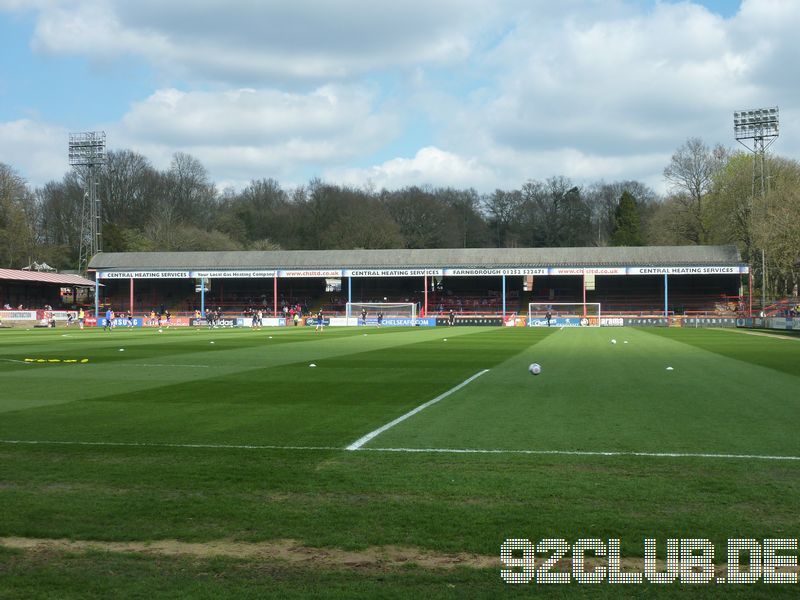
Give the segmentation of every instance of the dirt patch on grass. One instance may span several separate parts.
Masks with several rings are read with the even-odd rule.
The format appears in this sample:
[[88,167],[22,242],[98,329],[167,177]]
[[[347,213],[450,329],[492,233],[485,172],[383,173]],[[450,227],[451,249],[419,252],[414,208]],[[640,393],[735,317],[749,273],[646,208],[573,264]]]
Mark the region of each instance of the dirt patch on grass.
[[[289,539],[255,543],[220,540],[193,543],[174,540],[163,540],[144,542],[116,542],[13,537],[0,537],[0,546],[35,553],[50,553],[55,552],[80,553],[92,551],[185,557],[204,559],[222,557],[280,563],[301,568],[359,570],[365,569],[380,570],[396,569],[411,565],[426,569],[450,569],[460,567],[480,569],[499,569],[503,567],[499,557],[466,553],[437,553],[408,547],[388,546],[371,547],[361,551],[308,547]],[[623,558],[620,562],[621,571],[643,573],[645,564],[642,558]],[[571,572],[572,559],[561,559],[551,568],[552,572]],[[607,560],[586,555],[585,564],[588,569],[609,565]],[[727,568],[721,558],[717,558],[714,570],[716,576],[726,576]],[[658,560],[655,565],[658,571],[666,570],[666,561]],[[778,568],[782,572],[800,572],[798,567]],[[544,562],[544,557],[536,557],[536,567]]]
[[466,553],[447,554],[423,551],[419,549],[396,546],[373,547],[359,551],[351,551],[328,548],[316,548],[305,546],[294,540],[281,540],[254,543],[223,540],[196,543],[173,540],[161,540],[145,542],[117,542],[10,537],[1,537],[0,545],[9,548],[34,552],[43,551],[78,552],[97,551],[205,558],[224,557],[254,560],[275,561],[302,566],[354,569],[363,568],[397,568],[412,564],[427,569],[446,569],[458,567],[485,568],[500,568],[499,556],[488,556]]
[[767,337],[776,339],[789,340],[800,340],[800,336],[794,336],[789,333],[785,334],[775,333],[771,333],[760,331],[749,331],[738,329],[727,329],[725,330],[748,335]]

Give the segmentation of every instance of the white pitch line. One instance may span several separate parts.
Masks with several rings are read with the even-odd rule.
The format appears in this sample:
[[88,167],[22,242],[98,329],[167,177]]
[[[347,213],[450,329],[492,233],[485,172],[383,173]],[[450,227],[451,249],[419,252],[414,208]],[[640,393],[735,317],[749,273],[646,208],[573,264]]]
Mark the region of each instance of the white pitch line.
[[27,440],[0,440],[0,444],[19,445],[60,445],[83,446],[138,447],[173,448],[231,449],[266,450],[306,450],[327,451],[334,450],[341,451],[342,447],[314,446],[291,446],[269,445],[246,445],[189,443],[185,444],[171,443],[127,442],[115,442],[103,441],[99,442],[83,441],[59,441]]
[[[800,461],[800,456],[763,455],[747,454],[684,453],[672,452],[596,451],[528,450],[493,449],[425,448],[369,448],[361,447],[355,450],[379,453],[454,454],[523,455],[553,455],[576,456],[617,457],[684,458],[734,459],[778,461]],[[51,445],[111,447],[176,448],[199,449],[227,449],[305,451],[349,451],[350,449],[337,446],[302,446],[214,444],[192,443],[183,444],[175,443],[65,441],[43,440],[8,440],[0,439],[0,444],[17,445]]]
[[346,449],[351,451],[360,449],[366,443],[387,430],[412,416],[456,392],[487,372],[489,369],[484,369],[433,399],[419,406],[377,429],[365,435],[346,447]]
[[146,367],[174,367],[197,368],[209,368],[209,365],[180,364],[150,364],[134,363],[130,363],[125,366]]
[[704,453],[654,452],[619,451],[573,451],[551,450],[522,450],[500,449],[467,449],[445,448],[359,448],[364,451],[412,453],[443,453],[466,454],[504,454],[537,455],[593,456],[617,457],[622,456],[665,458],[702,458],[725,459],[753,459],[779,461],[800,461],[800,456],[761,455],[745,454]]
[[[157,367],[180,368],[210,368],[210,365],[179,364],[155,364],[133,363],[129,363],[125,366],[140,367]],[[36,364],[30,361],[24,361],[2,358],[0,361],[4,361],[29,365]]]

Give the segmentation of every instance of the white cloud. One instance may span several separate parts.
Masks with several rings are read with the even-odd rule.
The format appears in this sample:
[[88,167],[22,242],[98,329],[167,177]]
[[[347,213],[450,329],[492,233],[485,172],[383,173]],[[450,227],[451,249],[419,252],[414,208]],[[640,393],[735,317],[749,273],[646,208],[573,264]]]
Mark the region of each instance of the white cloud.
[[319,139],[342,133],[378,139],[390,129],[390,118],[373,116],[374,94],[365,88],[329,85],[314,90],[306,94],[288,93],[275,90],[235,89],[223,92],[181,91],[174,89],[159,90],[143,101],[134,104],[131,111],[123,117],[123,126],[133,134],[176,144],[188,144],[217,142],[224,139],[234,144],[241,142],[269,144],[294,137]]
[[28,119],[0,122],[0,161],[10,166],[16,170],[33,185],[39,185],[51,179],[60,179],[69,168],[67,154],[68,132],[62,127]]
[[397,133],[397,119],[390,113],[374,114],[374,93],[363,87],[327,85],[305,94],[287,93],[274,90],[239,89],[221,92],[184,92],[173,89],[159,90],[143,101],[136,103],[109,135],[115,144],[133,148],[148,156],[159,166],[165,166],[173,152],[180,150],[196,156],[214,173],[219,173],[222,178],[244,180],[264,176],[291,176],[295,171],[325,165],[341,165],[352,159],[375,151]]
[[166,72],[198,80],[212,80],[237,83],[289,79],[321,81],[341,78],[373,70],[426,63],[445,66],[462,60],[470,54],[474,33],[486,26],[483,17],[498,13],[492,4],[477,0],[440,0],[436,2],[410,0],[400,3],[386,3],[369,0],[343,0],[310,4],[300,2],[229,0],[138,0],[79,0],[39,6],[34,46],[41,51],[56,54],[79,54],[101,61],[123,54],[139,55]]
[[392,189],[413,185],[424,185],[485,188],[491,186],[496,177],[491,170],[474,158],[467,158],[433,147],[423,147],[411,158],[395,158],[369,168],[332,170],[327,171],[325,175],[327,180],[358,186],[368,183],[378,188]]
[[[776,41],[766,44],[759,30],[748,29],[752,2],[746,2],[740,14],[727,20],[700,6],[687,3],[657,4],[651,12],[632,12],[629,6],[601,13],[563,15],[554,19],[538,19],[531,11],[520,15],[514,28],[481,63],[492,76],[482,90],[467,99],[452,95],[428,107],[432,120],[443,124],[436,145],[475,157],[506,179],[505,188],[525,179],[565,175],[580,182],[590,178],[637,178],[663,191],[662,171],[675,148],[694,135],[732,147],[732,111],[742,107],[795,103],[796,83],[785,73],[780,85],[765,81],[770,65],[794,64],[778,58],[800,50],[796,34],[800,3],[774,2],[776,10],[767,10]],[[780,147],[800,150],[796,143],[786,139]],[[782,109],[785,125],[792,110]],[[780,86],[794,88],[789,97]],[[426,99],[436,99],[428,91]]]
[[565,176],[578,185],[587,185],[598,181],[639,180],[657,191],[664,191],[662,172],[673,151],[623,155],[596,154],[588,153],[576,148],[567,148],[520,151],[502,146],[497,146],[487,150],[484,156],[487,161],[494,166],[494,170],[499,174],[497,186],[502,188],[517,187],[529,179],[543,180],[556,175]]
[[22,12],[47,9],[57,5],[60,0],[0,0],[0,10],[12,12]]
[[644,3],[621,0],[451,0],[390,3],[359,0],[308,3],[205,0],[36,0],[33,4],[12,0],[0,0],[0,10],[36,10],[35,49],[54,55],[78,55],[105,61],[120,55],[138,56],[151,64],[160,88],[143,98],[132,99],[125,115],[95,128],[108,130],[110,145],[138,150],[162,168],[176,150],[196,155],[218,181],[246,181],[252,177],[273,176],[298,183],[312,173],[359,185],[369,180],[380,186],[419,184],[474,186],[485,191],[516,186],[528,179],[564,175],[580,183],[598,179],[639,179],[661,190],[661,173],[673,151],[692,135],[733,147],[731,124],[733,110],[779,104],[783,133],[774,150],[790,156],[800,154],[798,89],[790,68],[800,60],[800,3],[795,0],[744,0],[736,16],[725,18],[693,2]]
[[161,55],[169,50],[169,42],[164,36],[151,30],[139,31],[127,28],[120,21],[110,5],[102,0],[84,0],[80,2],[48,5],[40,10],[36,24],[32,45],[38,51],[53,54],[69,54],[87,56],[96,61],[105,62],[121,54],[137,54],[144,53],[153,57]]
[[568,20],[544,32],[536,30],[535,26],[517,31],[504,42],[490,59],[492,63],[510,66],[501,74],[497,93],[491,101],[478,107],[497,142],[518,148],[573,146],[595,153],[603,148],[616,155],[625,147],[639,147],[651,151],[682,128],[684,137],[697,134],[698,120],[707,120],[710,111],[728,112],[727,105],[733,100],[744,101],[751,94],[747,86],[740,85],[748,64],[747,53],[736,51],[733,41],[725,30],[723,19],[697,6],[687,4],[671,5],[661,4],[650,14],[580,23]]

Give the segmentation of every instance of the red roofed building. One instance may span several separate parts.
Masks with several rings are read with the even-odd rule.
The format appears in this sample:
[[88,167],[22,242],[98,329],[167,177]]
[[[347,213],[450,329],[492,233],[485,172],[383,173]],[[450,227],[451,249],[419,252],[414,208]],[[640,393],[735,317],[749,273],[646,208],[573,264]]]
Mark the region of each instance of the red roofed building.
[[90,292],[95,286],[95,282],[78,275],[70,274],[8,269],[0,269],[0,310],[7,305],[15,309],[21,305],[26,308],[32,309],[41,308],[45,305],[49,305],[56,309],[69,308],[76,304],[84,304],[90,296]]

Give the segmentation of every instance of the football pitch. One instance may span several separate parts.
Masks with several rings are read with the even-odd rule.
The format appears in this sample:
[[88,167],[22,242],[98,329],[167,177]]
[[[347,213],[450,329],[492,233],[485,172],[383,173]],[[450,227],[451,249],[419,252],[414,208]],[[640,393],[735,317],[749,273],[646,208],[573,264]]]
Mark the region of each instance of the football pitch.
[[[715,562],[723,565],[727,538],[800,538],[800,340],[722,330],[609,328],[574,329],[440,328],[361,328],[229,330],[56,329],[0,332],[0,597],[374,597],[631,596],[769,597],[796,595],[798,585],[609,585],[508,585],[501,578],[500,547],[507,538],[619,539],[624,560],[642,561],[644,538],[656,538],[662,554],[667,538],[708,538],[715,546]],[[543,367],[538,377],[527,372],[532,361]]]

